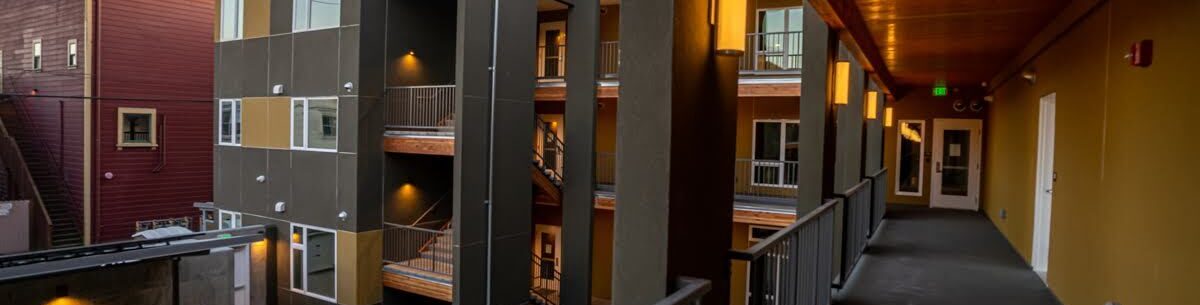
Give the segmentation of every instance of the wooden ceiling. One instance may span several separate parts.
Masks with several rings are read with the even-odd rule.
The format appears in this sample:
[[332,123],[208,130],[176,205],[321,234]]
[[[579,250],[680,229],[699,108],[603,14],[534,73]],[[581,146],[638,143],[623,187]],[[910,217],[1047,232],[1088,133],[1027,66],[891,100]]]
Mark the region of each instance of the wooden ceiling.
[[916,88],[928,87],[943,81],[946,85],[977,85],[992,78],[1043,28],[1062,10],[1069,0],[855,0],[861,14],[886,66],[896,81],[897,85]]

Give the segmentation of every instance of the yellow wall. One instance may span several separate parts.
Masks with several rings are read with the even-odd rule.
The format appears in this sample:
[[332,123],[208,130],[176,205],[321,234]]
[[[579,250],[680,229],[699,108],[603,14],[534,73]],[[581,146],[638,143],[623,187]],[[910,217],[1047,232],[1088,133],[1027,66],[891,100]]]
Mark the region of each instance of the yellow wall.
[[242,100],[242,144],[246,147],[290,149],[290,97],[249,97]]
[[611,282],[613,254],[612,248],[613,244],[614,216],[613,211],[597,209],[593,217],[593,234],[592,293],[593,297],[611,300],[612,291]]
[[[1200,237],[1192,219],[1200,213],[1200,206],[1193,193],[1200,166],[1195,153],[1200,147],[1195,134],[1195,118],[1200,117],[1200,103],[1195,96],[1194,70],[1200,66],[1193,52],[1200,46],[1200,1],[1159,1],[1111,0],[1096,10],[1031,63],[1039,78],[1033,86],[1018,78],[1004,83],[995,93],[988,124],[983,203],[988,215],[1025,258],[1029,258],[1032,240],[1034,173],[1036,166],[1038,99],[1047,93],[1057,93],[1055,169],[1059,176],[1054,189],[1048,283],[1064,304],[1101,304],[1112,299],[1125,305],[1195,304],[1194,288],[1200,267],[1193,259],[1200,250]],[[1154,66],[1147,68],[1132,67],[1122,58],[1131,43],[1144,39],[1154,39]],[[1007,211],[1007,218],[999,218],[1001,209]]]
[[338,304],[345,305],[357,305],[376,304],[382,301],[382,270],[378,262],[382,261],[382,231],[378,230],[357,233],[338,230],[337,235],[337,263],[336,276],[338,281],[337,288],[337,296]]
[[267,37],[270,33],[270,0],[246,0],[243,2],[244,10],[243,17],[244,21],[243,30],[243,38],[250,38]]
[[[920,205],[929,205],[929,196],[931,188],[931,159],[933,148],[933,119],[938,118],[969,119],[984,119],[987,108],[980,112],[974,112],[967,110],[960,112],[955,111],[952,106],[956,100],[968,100],[957,93],[944,97],[933,97],[931,88],[917,88],[896,103],[887,104],[893,108],[893,127],[884,129],[884,165],[889,169],[887,193],[887,202],[892,203]],[[896,183],[895,178],[898,173],[896,162],[897,154],[898,128],[900,120],[916,120],[923,121],[925,131],[923,144],[925,156],[922,161],[923,171],[921,196],[904,196],[895,194]],[[984,142],[988,141],[985,135]]]

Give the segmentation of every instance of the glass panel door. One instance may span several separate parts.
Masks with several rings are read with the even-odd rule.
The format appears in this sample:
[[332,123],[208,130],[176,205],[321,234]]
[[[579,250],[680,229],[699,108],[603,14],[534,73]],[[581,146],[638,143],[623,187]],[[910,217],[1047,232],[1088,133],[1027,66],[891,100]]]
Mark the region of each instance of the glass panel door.
[[942,135],[944,140],[942,149],[944,153],[943,163],[941,166],[942,179],[941,184],[941,194],[946,195],[967,196],[969,191],[970,157],[970,130],[944,130]]

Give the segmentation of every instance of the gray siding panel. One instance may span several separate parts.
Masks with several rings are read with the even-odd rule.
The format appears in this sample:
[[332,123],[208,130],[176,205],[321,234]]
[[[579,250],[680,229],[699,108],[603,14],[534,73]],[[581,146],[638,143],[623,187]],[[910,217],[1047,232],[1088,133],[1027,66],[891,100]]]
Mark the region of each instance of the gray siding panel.
[[337,203],[337,154],[325,152],[293,151],[293,165],[291,179],[293,201],[288,204],[287,214],[291,215],[287,219],[301,223],[330,228],[336,227]]
[[219,43],[220,60],[216,66],[216,76],[217,98],[239,98],[243,97],[244,64],[243,45],[243,41],[239,40]]
[[293,34],[294,40],[293,81],[292,96],[331,96],[340,94],[341,83],[338,82],[339,75],[338,70],[339,62],[338,58],[340,49],[339,36],[340,28],[304,32]]
[[244,79],[243,86],[244,96],[267,96],[269,92],[268,77],[268,54],[268,38],[245,39],[243,51],[243,61],[242,72]]
[[287,95],[293,90],[292,85],[292,63],[293,35],[281,35],[269,37],[269,57],[268,88],[278,85],[284,85],[284,94]]
[[250,148],[242,148],[242,157],[243,163],[241,168],[242,194],[242,212],[264,215],[270,215],[266,213],[271,210],[268,203],[270,199],[269,192],[269,186],[265,181],[261,183],[256,180],[260,176],[266,176],[268,165],[267,161],[268,155],[268,150],[264,149]]

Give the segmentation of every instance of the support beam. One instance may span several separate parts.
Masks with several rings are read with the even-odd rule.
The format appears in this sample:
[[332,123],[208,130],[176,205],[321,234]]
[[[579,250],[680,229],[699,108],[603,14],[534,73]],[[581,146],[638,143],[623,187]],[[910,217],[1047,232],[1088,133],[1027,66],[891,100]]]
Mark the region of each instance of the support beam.
[[567,23],[568,38],[566,71],[567,89],[565,107],[565,137],[568,141],[565,154],[562,214],[563,219],[562,234],[562,279],[560,304],[591,304],[593,236],[593,203],[595,180],[594,176],[596,108],[596,77],[598,69],[597,52],[599,48],[599,0],[575,0],[572,7],[568,10]]
[[535,81],[534,64],[535,59],[536,5],[535,1],[503,1],[495,8],[493,0],[459,0],[456,60],[456,130],[454,171],[454,304],[522,304],[528,301],[530,282],[530,242],[532,198],[531,177],[528,171],[534,122],[533,94]]
[[800,145],[799,145],[797,197],[796,207],[797,215],[804,215],[816,208],[824,201],[822,185],[824,165],[824,148],[826,108],[829,102],[830,74],[830,29],[813,9],[803,9],[804,19],[803,51],[802,64],[806,69],[802,70],[801,92],[808,92],[799,96],[799,115]]
[[713,280],[713,286],[703,304],[729,303],[730,262],[727,253],[731,241],[733,182],[733,167],[728,165],[734,162],[737,78],[737,56],[715,56],[714,28],[710,23],[710,1],[661,0],[661,1],[623,1],[620,29],[622,44],[620,75],[622,80],[617,118],[617,185],[614,242],[613,304],[653,304],[675,289],[675,277],[686,276]]
[[834,162],[834,192],[843,192],[860,182],[862,178],[862,148],[864,88],[866,81],[865,71],[849,50],[844,48],[839,51],[838,60],[850,61],[849,90],[849,104],[834,106],[836,118],[836,156]]

